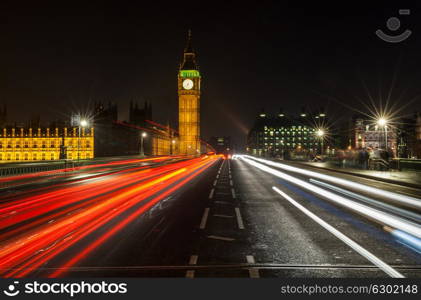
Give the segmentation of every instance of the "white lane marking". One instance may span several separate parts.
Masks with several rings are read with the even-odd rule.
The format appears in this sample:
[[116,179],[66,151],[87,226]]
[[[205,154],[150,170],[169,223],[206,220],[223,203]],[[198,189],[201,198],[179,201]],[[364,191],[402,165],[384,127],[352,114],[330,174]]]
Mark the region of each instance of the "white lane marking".
[[234,181],[230,180],[230,185],[233,186],[233,182]]
[[219,204],[231,205],[232,204],[226,201],[214,201],[214,203]]
[[195,265],[197,264],[198,256],[199,255],[191,255],[189,262],[189,265]]
[[[189,265],[195,265],[197,264],[198,256],[199,255],[191,255],[189,262]],[[187,270],[186,273],[185,277],[188,278],[194,278],[195,274],[195,271],[193,270]]]
[[209,199],[212,199],[214,194],[215,189],[213,187],[212,190],[211,190],[209,195]]
[[[249,274],[250,278],[260,278],[259,269],[255,268],[250,268],[249,270]],[[248,264],[255,264],[255,260],[253,256],[251,255],[247,255],[246,258]]]
[[244,229],[244,225],[240,211],[238,207],[236,207],[235,210],[237,221],[239,229]]
[[234,216],[229,215],[217,214],[212,215],[215,217],[227,218],[231,218]]
[[205,210],[202,217],[200,225],[200,227],[198,228],[203,229],[207,226],[206,225],[207,221],[209,212],[209,208],[205,208]]
[[213,186],[216,186],[217,182],[217,180],[215,180],[213,184]]
[[229,178],[232,179],[231,173],[230,175],[229,173]]
[[297,202],[285,193],[274,186],[273,189],[301,211],[335,236],[353,249],[361,255],[370,261],[377,266],[387,274],[392,277],[397,278],[404,278],[404,276],[370,252],[364,248],[354,241],[349,238],[329,224],[324,221]]
[[417,224],[396,216],[355,201],[341,196],[312,184],[267,166],[244,157],[242,157],[243,160],[259,169],[297,185],[302,189],[310,191],[314,194],[320,195],[326,199],[346,208],[380,224],[404,231],[421,239],[421,226]]
[[208,238],[213,239],[225,241],[232,241],[236,240],[233,238],[218,236],[212,235],[207,236]]
[[216,177],[216,179],[219,179],[219,173]]
[[248,255],[246,256],[247,262],[247,263],[251,264],[255,264],[255,261],[253,256],[252,255]]
[[232,196],[235,200],[236,196],[235,192],[233,188],[231,188],[231,189]]

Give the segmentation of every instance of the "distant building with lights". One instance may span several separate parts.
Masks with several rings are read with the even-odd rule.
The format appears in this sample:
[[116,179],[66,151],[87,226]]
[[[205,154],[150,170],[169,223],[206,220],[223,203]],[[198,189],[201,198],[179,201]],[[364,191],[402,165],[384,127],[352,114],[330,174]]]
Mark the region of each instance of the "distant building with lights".
[[263,112],[258,115],[256,119],[253,127],[249,132],[247,140],[247,152],[254,155],[265,156],[278,156],[286,158],[292,155],[299,154],[305,155],[312,154],[317,154],[322,147],[328,148],[327,143],[323,144],[322,139],[316,135],[317,128],[320,124],[327,125],[327,117],[326,113],[322,112],[315,114],[309,114],[303,110],[300,115],[286,115],[281,111],[275,116],[270,116]]
[[369,148],[370,149],[387,149],[392,152],[394,156],[397,156],[398,136],[398,129],[396,126],[386,125],[386,128],[379,126],[375,121],[364,118],[357,116],[353,116],[353,127],[351,130],[352,148],[359,149]]
[[233,149],[231,142],[231,137],[227,136],[214,136],[209,139],[208,143],[215,149],[216,153],[221,154],[227,154],[232,152],[232,147]]
[[[365,120],[361,118],[357,118],[355,121],[355,128],[354,132],[355,136],[355,148],[380,148],[385,149],[385,147],[396,150],[397,142],[397,134],[396,129],[388,125],[386,130],[378,125],[374,122],[370,120]],[[387,145],[385,144],[387,139]]]
[[95,104],[94,124],[95,128],[95,157],[137,155],[141,153],[141,134],[146,132],[146,136],[143,140],[143,148],[145,155],[166,155],[175,154],[178,149],[178,138],[174,130],[169,127],[169,125],[164,126],[152,121],[152,105],[145,102],[143,108],[140,108],[137,102],[131,101],[129,109],[129,121],[118,121],[118,108],[116,104],[109,103],[107,106],[100,102]]
[[36,161],[67,159],[89,159],[94,157],[94,128],[87,129],[82,128],[79,136],[79,127],[67,128],[18,128],[12,127],[3,129],[0,134],[0,162],[13,162]]

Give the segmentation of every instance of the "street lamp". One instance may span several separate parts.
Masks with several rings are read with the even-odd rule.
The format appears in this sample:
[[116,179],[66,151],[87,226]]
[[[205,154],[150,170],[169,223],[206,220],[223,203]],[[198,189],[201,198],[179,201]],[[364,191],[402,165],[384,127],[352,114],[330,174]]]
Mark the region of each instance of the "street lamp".
[[147,133],[146,132],[142,132],[141,137],[141,143],[140,156],[143,157],[144,157],[144,149],[143,142],[144,138],[148,137],[147,136]]
[[318,129],[316,132],[317,137],[320,139],[320,145],[321,143],[320,151],[320,155],[323,155],[323,146],[324,148],[323,142],[325,134],[325,131],[322,129]]
[[176,141],[174,138],[171,142],[171,148],[170,155],[173,155],[174,154],[174,150]]
[[384,126],[387,124],[387,120],[384,118],[380,118],[377,122],[379,126],[383,127]]
[[83,127],[85,127],[89,124],[88,123],[87,121],[83,119],[83,120],[80,121],[80,125]]
[[388,142],[387,137],[388,139],[387,134],[388,136],[387,129],[387,123],[388,123],[387,119],[383,118],[379,118],[377,122],[378,126],[383,127],[385,135],[385,149],[387,152],[388,146]]
[[78,161],[80,160],[80,146],[81,132],[81,128],[86,128],[84,127],[88,126],[88,121],[84,119],[82,119],[79,121],[78,134],[78,147],[77,151]]

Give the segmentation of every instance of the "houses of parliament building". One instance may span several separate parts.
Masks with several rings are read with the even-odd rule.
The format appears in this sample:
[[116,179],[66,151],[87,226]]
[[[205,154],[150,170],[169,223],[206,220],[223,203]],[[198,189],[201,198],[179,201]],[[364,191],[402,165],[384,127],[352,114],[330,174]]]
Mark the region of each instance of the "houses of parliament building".
[[41,128],[40,122],[32,122],[25,126],[7,125],[7,110],[5,106],[0,109],[0,162],[4,163],[11,162],[69,159],[90,159],[96,157],[134,155],[142,153],[146,155],[198,155],[212,149],[200,139],[200,110],[201,76],[196,60],[196,55],[192,48],[190,31],[177,76],[178,84],[178,107],[179,131],[171,129],[169,125],[162,125],[152,121],[152,104],[145,102],[142,108],[135,102],[131,101],[129,111],[129,121],[118,121],[118,108],[116,104],[109,103],[107,106],[100,102],[94,104],[92,111],[93,116],[86,127],[69,125],[66,121]]
[[15,127],[17,126],[5,126],[7,113],[5,107],[0,113],[0,124],[1,128],[0,135],[0,162],[13,162],[30,161],[68,159],[89,159],[94,157],[94,128],[65,127],[57,128],[59,127],[34,128],[27,126]]

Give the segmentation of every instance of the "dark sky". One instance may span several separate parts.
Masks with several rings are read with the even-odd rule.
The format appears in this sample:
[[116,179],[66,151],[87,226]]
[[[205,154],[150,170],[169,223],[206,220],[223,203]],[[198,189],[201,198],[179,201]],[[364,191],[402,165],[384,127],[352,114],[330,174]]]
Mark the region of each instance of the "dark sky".
[[[2,2],[0,9],[0,103],[7,103],[9,110],[9,120],[22,122],[37,114],[45,121],[69,116],[72,111],[83,110],[94,100],[108,100],[118,103],[121,119],[126,119],[129,99],[152,101],[155,120],[165,123],[168,118],[176,127],[177,115],[176,75],[188,29],[193,30],[193,43],[203,76],[202,87],[202,132],[205,139],[212,135],[231,135],[238,144],[244,144],[245,136],[262,107],[268,113],[277,113],[282,106],[286,112],[299,113],[303,104],[313,108],[324,106],[333,119],[352,114],[353,109],[366,110],[361,102],[367,103],[371,95],[378,106],[386,100],[389,90],[393,87],[389,102],[403,109],[400,114],[410,114],[414,111],[421,111],[421,101],[415,97],[421,94],[421,7],[415,5],[416,1],[396,1],[341,1],[312,4],[302,1],[257,2],[253,5],[242,2],[192,1],[173,1],[170,7],[165,2],[125,1],[104,2],[86,1],[79,3],[72,1],[57,1],[50,4],[40,1],[30,6],[22,3],[8,5]],[[401,18],[401,27],[396,33],[409,29],[414,33],[405,41],[396,45],[381,41],[374,33],[378,28],[392,35],[386,27],[386,20],[393,16]],[[398,16],[398,10],[404,8],[411,9],[411,16]]]

